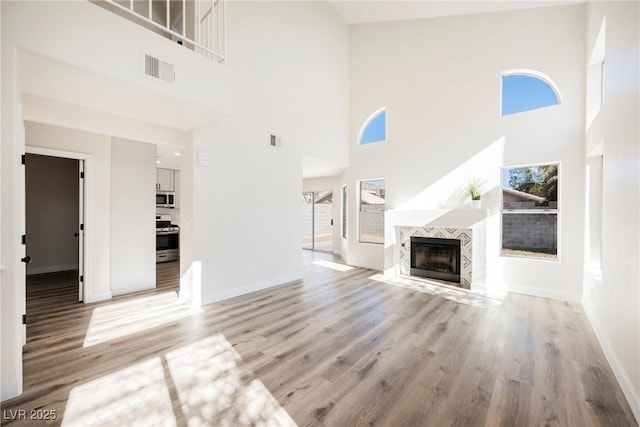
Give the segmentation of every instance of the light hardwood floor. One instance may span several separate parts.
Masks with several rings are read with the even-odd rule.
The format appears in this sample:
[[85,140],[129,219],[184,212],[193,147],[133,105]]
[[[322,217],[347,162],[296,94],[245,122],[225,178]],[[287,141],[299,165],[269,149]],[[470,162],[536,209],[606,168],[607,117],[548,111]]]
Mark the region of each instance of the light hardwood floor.
[[[376,271],[346,267],[338,257],[305,251],[304,280],[207,306],[197,314],[177,302],[178,262],[159,264],[158,289],[117,298],[109,302],[85,305],[77,302],[77,287],[71,278],[58,275],[41,276],[28,285],[28,341],[24,351],[24,394],[2,404],[3,424],[35,425],[32,419],[56,412],[53,424],[88,426],[168,425],[431,426],[637,426],[631,412],[579,305],[513,294],[501,300],[428,284],[424,281],[383,279]],[[16,419],[17,410],[25,410],[26,420]]]

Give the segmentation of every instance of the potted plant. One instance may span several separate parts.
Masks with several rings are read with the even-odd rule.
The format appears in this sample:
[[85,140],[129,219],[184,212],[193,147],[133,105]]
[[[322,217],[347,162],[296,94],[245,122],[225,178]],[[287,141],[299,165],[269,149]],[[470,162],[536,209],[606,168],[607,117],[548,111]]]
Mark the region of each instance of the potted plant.
[[475,179],[468,184],[468,191],[471,198],[471,207],[478,210],[481,206],[482,184],[481,180]]

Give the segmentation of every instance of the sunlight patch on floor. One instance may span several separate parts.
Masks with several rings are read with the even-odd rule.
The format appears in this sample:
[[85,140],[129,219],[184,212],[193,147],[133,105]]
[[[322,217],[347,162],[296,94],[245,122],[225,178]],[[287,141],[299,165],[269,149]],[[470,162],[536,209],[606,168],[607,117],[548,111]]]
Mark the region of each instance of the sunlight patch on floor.
[[430,283],[426,280],[420,280],[403,277],[393,277],[380,274],[374,274],[370,279],[383,283],[400,287],[432,295],[436,295],[455,302],[477,307],[498,306],[502,305],[502,299],[490,296],[474,293],[471,291],[460,289],[460,290],[434,283]]
[[252,377],[251,372],[241,366],[242,359],[222,334],[216,334],[195,343],[167,353],[165,357],[180,400],[181,408],[190,426],[203,425],[220,425],[237,426],[242,425],[265,426],[296,426],[294,421],[271,394],[262,382]]
[[319,260],[317,261],[313,261],[312,264],[324,267],[343,272],[346,271],[352,270],[354,268],[347,265],[340,264],[327,261],[323,260]]
[[74,388],[69,395],[62,424],[64,426],[89,426],[93,425],[106,426],[176,426],[176,421],[174,415],[170,395],[165,380],[164,370],[160,358],[156,357],[81,385]]
[[92,313],[90,323],[84,341],[83,347],[87,347],[119,338],[173,322],[193,314],[189,307],[179,301],[176,292],[169,292],[146,297],[138,298],[95,308]]

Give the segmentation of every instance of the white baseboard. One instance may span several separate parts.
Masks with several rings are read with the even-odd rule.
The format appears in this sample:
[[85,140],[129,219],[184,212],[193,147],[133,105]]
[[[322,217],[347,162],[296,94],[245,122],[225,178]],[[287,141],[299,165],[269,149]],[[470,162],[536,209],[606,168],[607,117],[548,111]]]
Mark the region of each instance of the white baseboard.
[[54,265],[50,266],[32,267],[34,268],[27,267],[27,275],[32,275],[48,273],[64,271],[75,270],[79,269],[77,264],[64,264],[62,265]]
[[202,305],[206,305],[239,296],[281,285],[287,283],[303,279],[303,272],[298,272],[292,274],[262,281],[253,283],[248,285],[213,294],[214,295],[202,295]]
[[[547,290],[543,289],[526,287],[510,285],[505,285],[497,291],[502,291],[515,293],[539,297],[554,299],[563,301],[574,302],[581,302],[582,296],[578,294],[574,294],[570,293]],[[487,287],[487,291],[491,291],[491,289]]]
[[125,295],[131,293],[138,292],[155,289],[157,287],[155,282],[151,283],[149,283],[139,286],[132,286],[122,290],[111,291],[111,296],[116,296]]
[[4,401],[11,398],[18,396],[23,392],[22,384],[23,382],[22,377],[19,378],[12,381],[2,381],[0,388],[0,401]]
[[585,297],[582,304],[588,319],[593,329],[606,358],[610,365],[628,403],[634,415],[637,422],[640,423],[640,397],[637,391],[635,391],[631,382],[624,369],[603,332],[588,301]]
[[383,269],[379,266],[381,265],[375,265],[370,263],[351,260],[346,260],[347,265],[351,266],[356,267],[373,270],[378,271],[382,271]]
[[101,293],[92,295],[85,295],[84,302],[85,303],[93,303],[111,299],[112,297],[112,293],[110,292],[103,292],[105,293]]

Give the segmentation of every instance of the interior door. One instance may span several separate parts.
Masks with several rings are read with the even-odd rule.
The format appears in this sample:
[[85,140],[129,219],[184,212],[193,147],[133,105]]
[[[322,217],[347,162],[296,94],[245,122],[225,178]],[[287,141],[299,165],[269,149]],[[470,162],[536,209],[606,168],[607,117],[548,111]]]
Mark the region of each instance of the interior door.
[[26,315],[27,311],[26,304],[26,264],[31,262],[31,258],[26,254],[26,241],[28,237],[26,233],[26,161],[27,157],[26,154],[22,156],[22,166],[18,174],[16,199],[21,211],[17,218],[18,228],[22,234],[22,244],[19,250],[19,262],[16,258],[17,266],[17,275],[16,280],[20,296],[19,300],[21,303],[20,311],[23,316],[23,322],[21,331],[22,335],[22,346],[26,345],[26,338],[27,334],[26,325]]
[[[34,256],[35,269],[42,269],[42,265],[37,265],[38,261],[50,256],[43,253],[43,246],[47,247],[47,253],[58,250],[53,248],[58,248],[66,254],[63,261],[52,264],[70,266],[72,262],[75,269],[76,261],[72,259],[77,258],[78,280],[78,300],[84,302],[86,278],[86,237],[85,233],[86,199],[85,175],[88,161],[78,156],[74,153],[33,147],[27,147],[25,172],[30,179],[25,179],[25,227],[30,224],[26,247],[27,255]],[[42,215],[34,215],[33,212],[45,212],[55,215],[64,215],[65,221],[57,229],[64,230],[62,235],[57,235],[55,239],[56,243],[52,245],[47,245],[42,243],[52,239],[43,237],[43,233],[46,227],[42,220]],[[52,192],[42,190],[43,179],[47,182],[55,181],[57,167],[61,169],[65,179],[52,185],[56,191],[62,191],[62,195],[56,192],[59,202],[51,204],[46,201]],[[46,167],[43,159],[47,160]],[[76,250],[78,255],[72,253]],[[27,204],[27,192],[29,195]],[[27,215],[30,219],[26,220]]]

